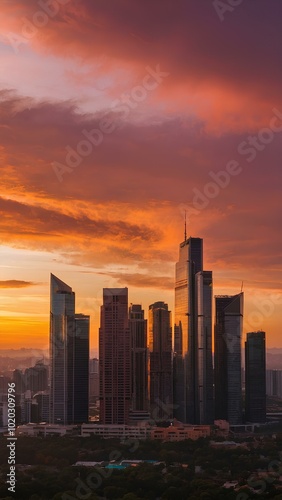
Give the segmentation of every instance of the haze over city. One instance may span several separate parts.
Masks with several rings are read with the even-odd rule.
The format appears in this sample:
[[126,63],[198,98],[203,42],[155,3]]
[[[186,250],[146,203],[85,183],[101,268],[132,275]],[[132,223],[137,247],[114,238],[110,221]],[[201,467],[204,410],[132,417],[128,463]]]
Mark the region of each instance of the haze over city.
[[220,15],[213,3],[179,0],[177,10],[172,0],[155,0],[144,7],[144,3],[124,0],[109,4],[99,0],[58,2],[58,9],[42,17],[42,9],[37,1],[15,0],[1,3],[0,36],[1,71],[0,228],[0,348],[47,348],[49,340],[49,281],[51,272],[70,285],[76,293],[76,311],[91,315],[91,348],[96,349],[103,287],[129,287],[129,302],[141,304],[146,314],[150,303],[165,301],[173,312],[175,271],[179,245],[184,239],[184,220],[186,211],[188,236],[204,238],[204,268],[213,271],[214,294],[238,294],[243,287],[245,299],[244,332],[261,329],[267,332],[267,347],[281,347],[281,168],[282,112],[280,51],[281,43],[281,5],[273,0],[246,2]]

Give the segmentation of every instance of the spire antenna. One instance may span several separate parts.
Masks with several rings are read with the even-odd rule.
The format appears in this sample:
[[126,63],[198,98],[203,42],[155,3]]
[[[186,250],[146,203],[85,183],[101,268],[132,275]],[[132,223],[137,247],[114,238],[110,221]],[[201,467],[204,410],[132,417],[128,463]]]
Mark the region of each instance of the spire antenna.
[[186,216],[186,209],[185,212],[185,220],[184,235],[184,241],[186,241],[187,237],[187,231]]

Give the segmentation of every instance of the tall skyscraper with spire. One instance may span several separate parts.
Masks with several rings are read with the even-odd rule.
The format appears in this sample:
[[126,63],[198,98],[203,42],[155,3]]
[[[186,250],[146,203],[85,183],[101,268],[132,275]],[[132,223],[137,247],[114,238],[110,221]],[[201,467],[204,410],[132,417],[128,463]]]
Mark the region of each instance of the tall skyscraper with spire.
[[99,334],[99,359],[100,381],[100,422],[103,424],[129,424],[129,412],[131,404],[131,349],[130,334],[128,318],[128,288],[105,288],[103,291],[103,304],[101,307],[101,316]]
[[50,391],[50,423],[68,424],[77,423],[84,423],[88,421],[88,401],[89,351],[89,316],[75,314],[75,295],[71,287],[52,274],[51,273],[50,294]]
[[241,348],[243,324],[243,292],[233,296],[217,296],[215,303],[215,351],[214,355],[215,367],[215,418],[226,420],[232,425],[238,425],[242,423],[242,400],[241,367]]
[[179,253],[179,260],[176,265],[175,300],[174,352],[174,414],[177,419],[185,423],[197,424],[202,423],[211,423],[213,419],[213,396],[212,343],[212,271],[203,271],[203,240],[199,238],[187,237],[185,220],[185,228],[184,241],[180,244]]

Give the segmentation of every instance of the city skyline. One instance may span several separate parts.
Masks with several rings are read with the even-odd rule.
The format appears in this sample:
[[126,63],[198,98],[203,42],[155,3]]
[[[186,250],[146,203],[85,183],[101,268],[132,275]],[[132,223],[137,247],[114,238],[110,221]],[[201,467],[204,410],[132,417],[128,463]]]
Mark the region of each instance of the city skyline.
[[177,260],[177,246],[182,239],[185,211],[188,235],[205,239],[204,269],[213,269],[214,294],[238,294],[243,280],[245,295],[245,331],[266,330],[268,347],[281,346],[281,259],[280,202],[282,125],[281,70],[279,62],[281,5],[273,0],[242,3],[220,15],[212,2],[180,0],[176,10],[173,0],[156,0],[145,8],[142,2],[121,0],[113,6],[99,0],[54,0],[53,11],[48,2],[15,0],[3,3],[0,22],[0,54],[2,71],[0,85],[0,173],[0,348],[23,347],[48,348],[48,306],[49,272],[58,275],[76,289],[78,309],[91,316],[91,349],[97,349],[102,288],[129,287],[131,303],[142,303],[144,310],[157,301],[165,301],[173,313],[174,264]]
[[[243,333],[242,342],[246,341],[246,335],[250,330],[257,331],[263,331],[262,326],[258,326],[257,319],[262,319],[261,325],[266,325],[268,329],[270,324],[269,317],[271,314],[279,312],[280,300],[279,296],[275,294],[272,296],[259,300],[258,303],[254,302],[247,311],[243,326]],[[144,291],[138,293],[140,288],[130,287],[129,305],[136,303],[141,303],[145,313],[144,317],[147,322],[149,315],[149,308],[151,301],[150,296],[158,299],[153,302],[158,302],[167,295],[171,297],[169,305],[172,315],[173,321],[176,316],[174,291],[173,286],[169,294],[166,290],[162,290],[158,293],[150,295],[143,295]],[[94,324],[94,329],[92,325],[92,343],[90,338],[91,353],[98,354],[99,342],[98,336],[100,323],[100,318],[95,310],[94,317],[91,315],[91,324]],[[39,349],[49,350],[49,311],[46,323],[47,327],[46,338],[46,343],[42,339],[42,343],[38,345]],[[218,288],[215,286],[213,292],[212,299],[212,324],[214,324],[215,318],[215,302]],[[93,298],[93,302],[97,301],[100,309],[102,303],[103,289],[102,287],[95,298]],[[230,291],[235,288],[220,288],[222,295],[233,295]],[[247,287],[243,280],[238,285],[237,291]],[[186,241],[193,240],[202,240],[202,238],[195,238],[191,236],[180,245],[180,249]],[[177,331],[174,324],[174,329],[173,338],[177,346]],[[272,344],[268,339],[268,347],[279,347],[279,344],[275,343]],[[85,309],[88,310],[89,302],[85,303],[81,299],[78,303],[85,305]],[[10,342],[5,347],[13,347]],[[15,347],[22,348],[21,343]],[[184,238],[186,235],[186,221],[185,224],[185,231]],[[214,353],[214,344],[211,349]],[[213,269],[212,274],[217,274]],[[32,347],[38,347],[32,344]],[[203,268],[202,262],[200,267]],[[211,277],[212,282],[215,280]],[[141,297],[145,300],[142,302]],[[48,294],[48,302],[49,300],[49,292]],[[260,304],[263,307],[260,309]]]
[[0,497],[8,498],[11,491],[20,500],[35,498],[171,498],[279,496],[282,482],[271,465],[281,463],[282,421],[282,185],[281,2],[274,0],[152,0],[0,0],[0,435],[4,452],[0,466]]
[[[99,340],[99,359],[90,360],[89,345],[89,316],[76,312],[75,295],[73,288],[51,273],[50,278],[50,353],[49,370],[41,362],[23,372],[17,369],[13,373],[13,380],[19,382],[18,395],[20,399],[21,423],[36,421],[44,414],[49,403],[48,423],[61,425],[89,423],[91,397],[92,411],[97,411],[98,385],[94,383],[99,381],[99,423],[105,426],[120,425],[135,425],[139,422],[148,422],[151,416],[155,422],[172,421],[192,425],[212,425],[214,421],[226,421],[232,426],[266,422],[266,376],[265,331],[248,332],[245,347],[245,402],[243,406],[242,359],[242,340],[244,309],[244,294],[215,296],[215,312],[214,335],[212,335],[212,271],[203,270],[203,239],[187,237],[185,224],[185,240],[179,244],[179,260],[176,264],[175,281],[175,299],[176,311],[173,331],[171,312],[166,302],[159,301],[149,305],[148,325],[141,304],[128,304],[128,288],[104,288],[100,317]],[[214,337],[214,364],[212,357],[212,341]],[[278,391],[273,381],[271,391]],[[10,379],[3,377],[3,386]],[[47,389],[47,376],[48,370],[50,375]],[[38,376],[44,372],[46,378]]]

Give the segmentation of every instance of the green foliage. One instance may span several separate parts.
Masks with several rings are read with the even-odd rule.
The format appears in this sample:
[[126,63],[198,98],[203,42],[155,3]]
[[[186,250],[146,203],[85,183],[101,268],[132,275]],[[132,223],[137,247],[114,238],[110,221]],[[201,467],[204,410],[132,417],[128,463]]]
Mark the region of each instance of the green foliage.
[[[163,443],[159,441],[143,441],[132,443],[129,439],[122,442],[115,439],[103,440],[94,436],[88,438],[74,437],[56,437],[40,438],[20,437],[17,442],[17,464],[23,464],[17,471],[16,493],[11,498],[5,480],[8,469],[7,464],[1,455],[0,476],[0,498],[6,500],[78,500],[78,485],[84,493],[86,500],[99,500],[103,498],[110,500],[153,500],[157,498],[165,500],[222,500],[238,500],[238,493],[242,494],[241,498],[270,498],[282,499],[281,491],[276,477],[272,477],[273,481],[267,481],[264,491],[260,494],[253,494],[247,483],[253,475],[255,482],[258,477],[253,473],[259,468],[282,475],[282,469],[279,465],[282,460],[282,434],[278,433],[275,441],[271,436],[257,437],[249,441],[250,449],[240,448],[235,449],[211,448],[208,439]],[[71,467],[76,460],[94,461],[109,460],[114,457],[121,459],[156,459],[167,464],[158,466],[146,463],[136,467],[130,467],[124,470],[108,470],[99,468]],[[237,480],[241,488],[239,493],[222,487],[225,480]],[[195,470],[196,465],[201,466],[201,473],[196,475]]]

